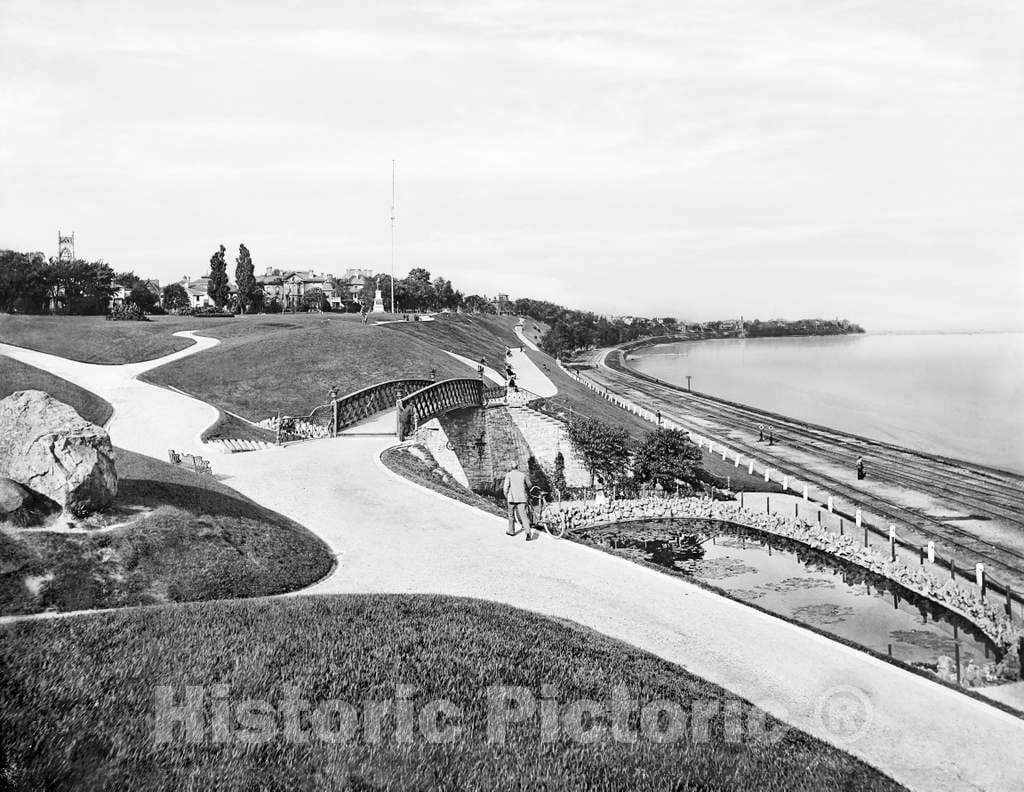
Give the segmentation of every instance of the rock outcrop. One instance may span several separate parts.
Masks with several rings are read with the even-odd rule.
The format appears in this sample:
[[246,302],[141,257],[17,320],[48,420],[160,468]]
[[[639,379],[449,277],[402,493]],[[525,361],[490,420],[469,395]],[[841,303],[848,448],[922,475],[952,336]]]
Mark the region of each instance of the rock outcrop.
[[17,391],[0,402],[0,477],[7,477],[59,504],[64,510],[77,517],[83,517],[109,506],[117,492],[118,484],[111,442],[105,430],[81,418],[75,410],[41,390]]
[[24,487],[12,479],[6,478],[0,478],[0,519],[20,509],[31,500],[31,495]]

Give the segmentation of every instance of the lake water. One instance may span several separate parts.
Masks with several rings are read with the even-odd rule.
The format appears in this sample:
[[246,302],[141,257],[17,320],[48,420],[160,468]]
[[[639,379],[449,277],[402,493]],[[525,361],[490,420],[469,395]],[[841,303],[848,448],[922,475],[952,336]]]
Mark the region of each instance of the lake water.
[[659,345],[629,354],[630,365],[646,374],[684,387],[689,374],[694,390],[829,427],[912,448],[1024,473],[1024,333],[994,333],[990,334],[879,335],[710,340]]
[[623,523],[580,530],[579,539],[613,547],[620,554],[644,560],[700,580],[737,598],[919,667],[935,670],[943,657],[955,660],[958,645],[962,665],[972,660],[979,666],[996,658],[994,647],[975,627],[960,616],[876,574],[795,542],[725,522],[704,520],[649,520]]

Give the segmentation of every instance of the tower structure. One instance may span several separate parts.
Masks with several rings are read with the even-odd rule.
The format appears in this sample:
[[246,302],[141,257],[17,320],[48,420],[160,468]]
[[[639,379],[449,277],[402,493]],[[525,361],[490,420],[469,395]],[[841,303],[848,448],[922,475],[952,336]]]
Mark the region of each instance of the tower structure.
[[74,235],[73,231],[70,235],[64,235],[58,230],[58,251],[57,260],[70,262],[75,260],[74,241]]

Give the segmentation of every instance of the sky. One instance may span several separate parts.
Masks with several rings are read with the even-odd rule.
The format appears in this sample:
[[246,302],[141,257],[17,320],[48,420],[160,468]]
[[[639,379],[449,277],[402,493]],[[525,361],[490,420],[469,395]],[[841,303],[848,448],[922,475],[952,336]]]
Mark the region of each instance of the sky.
[[215,247],[249,246],[256,266],[341,272],[348,267],[390,271],[391,164],[397,160],[396,272],[423,267],[467,292],[528,296],[606,313],[681,317],[685,319],[847,317],[872,331],[1024,329],[1024,4],[1018,0],[647,2],[260,2],[0,0],[0,247],[56,253],[57,229],[75,232],[77,254],[166,282],[205,273]]

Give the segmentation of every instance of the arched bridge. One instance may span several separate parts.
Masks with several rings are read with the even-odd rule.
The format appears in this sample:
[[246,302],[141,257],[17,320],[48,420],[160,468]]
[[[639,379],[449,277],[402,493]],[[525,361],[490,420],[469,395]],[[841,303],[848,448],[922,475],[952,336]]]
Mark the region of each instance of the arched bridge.
[[479,378],[455,378],[439,381],[424,379],[398,379],[377,384],[338,398],[337,401],[316,407],[307,418],[298,420],[304,425],[303,437],[332,435],[367,418],[395,408],[398,399],[412,407],[418,425],[455,409],[528,402],[539,397],[522,389],[513,394],[501,386],[486,386]]
[[432,383],[403,398],[403,405],[412,407],[418,424],[422,423],[456,409],[471,407],[483,407],[487,401],[487,397],[494,397],[479,378],[455,378]]
[[[399,379],[376,384],[337,399],[336,404],[332,402],[315,408],[306,420],[310,424],[324,427],[328,433],[333,434],[374,415],[394,408],[397,400],[413,393],[418,392],[435,383],[428,379]],[[337,421],[335,426],[335,408],[337,412]]]

